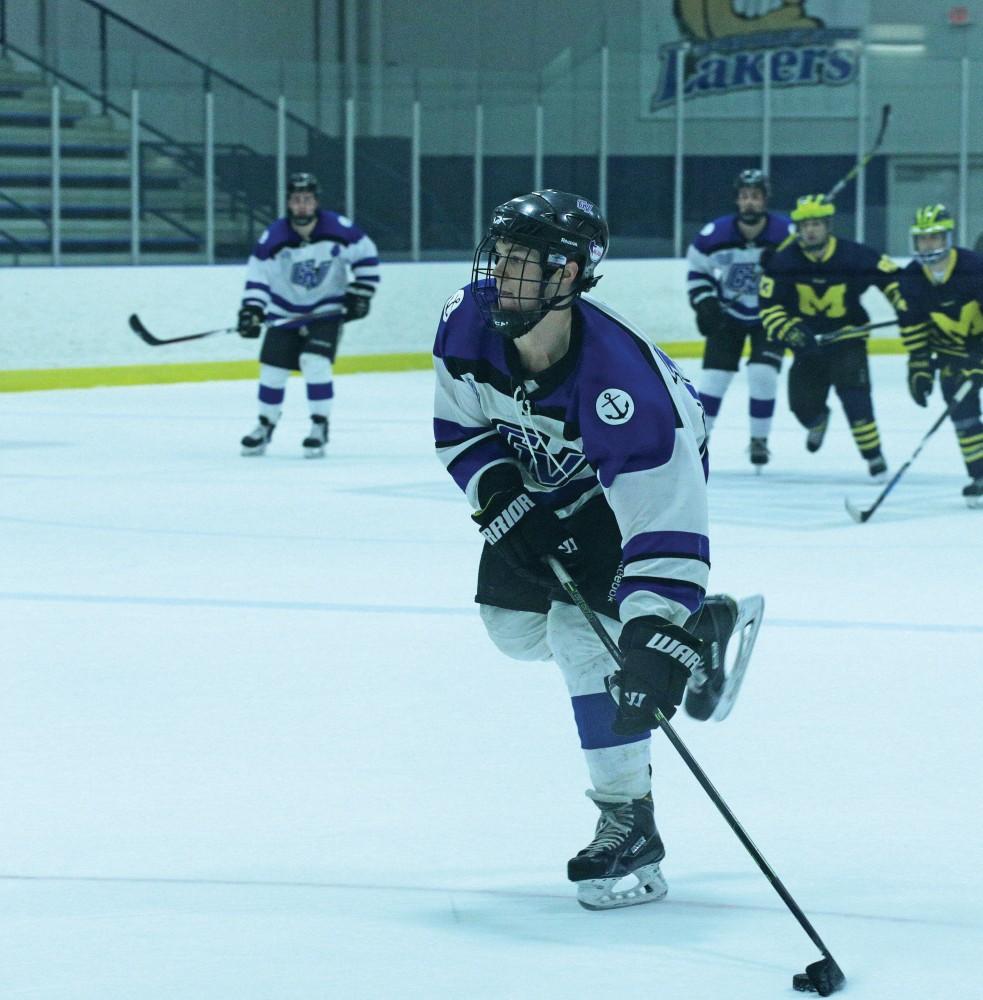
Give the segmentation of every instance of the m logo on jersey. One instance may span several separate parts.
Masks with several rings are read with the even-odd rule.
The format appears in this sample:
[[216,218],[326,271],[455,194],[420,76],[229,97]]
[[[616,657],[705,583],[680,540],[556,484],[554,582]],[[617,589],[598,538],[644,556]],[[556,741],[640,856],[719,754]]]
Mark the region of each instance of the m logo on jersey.
[[519,425],[504,422],[496,422],[498,431],[517,455],[539,485],[551,488],[561,485],[573,477],[587,463],[582,453],[549,438],[541,433],[530,435],[528,430],[524,435]]
[[964,304],[961,308],[959,318],[955,319],[943,313],[936,311],[930,311],[931,319],[943,334],[959,345],[971,334],[979,333],[983,328],[983,315],[978,301],[973,300]]
[[757,291],[759,271],[758,265],[752,262],[734,263],[729,269],[725,286],[727,290],[732,292],[736,295],[753,295]]
[[846,284],[833,284],[819,296],[812,285],[800,283],[796,283],[799,302],[799,313],[808,316],[824,315],[832,319],[844,317],[846,313],[845,299]]
[[325,261],[319,264],[313,258],[293,264],[291,269],[290,282],[301,287],[311,290],[319,286],[323,281],[332,265],[332,261]]

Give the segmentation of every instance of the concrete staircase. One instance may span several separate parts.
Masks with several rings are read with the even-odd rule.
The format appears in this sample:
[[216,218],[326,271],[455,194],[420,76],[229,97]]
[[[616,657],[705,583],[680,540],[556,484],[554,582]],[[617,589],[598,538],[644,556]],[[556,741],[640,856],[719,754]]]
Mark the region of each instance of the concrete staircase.
[[[130,187],[131,169],[129,123],[96,113],[87,100],[78,100],[63,86],[60,104],[61,207],[60,218],[62,263],[91,264],[128,263],[131,259]],[[40,73],[20,69],[8,59],[0,58],[0,264],[51,264],[51,90]],[[202,179],[180,157],[145,142],[141,151],[140,263],[205,262],[204,192]],[[249,221],[241,211],[234,214],[230,196],[216,193],[216,247],[236,257],[250,242]]]

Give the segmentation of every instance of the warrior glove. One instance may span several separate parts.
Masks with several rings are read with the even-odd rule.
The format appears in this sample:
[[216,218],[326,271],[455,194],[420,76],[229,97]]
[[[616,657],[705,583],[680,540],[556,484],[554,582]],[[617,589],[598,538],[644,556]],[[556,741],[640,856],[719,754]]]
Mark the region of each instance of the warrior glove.
[[720,334],[725,330],[726,320],[719,299],[713,295],[709,295],[695,304],[696,321],[699,333],[704,337]]
[[264,310],[257,304],[250,303],[245,305],[239,310],[237,322],[237,333],[244,338],[251,339],[258,338],[262,331],[264,315]]
[[656,708],[669,720],[682,700],[691,671],[701,664],[703,643],[688,631],[657,616],[648,616],[629,620],[622,630],[619,643],[623,656],[623,666],[606,680],[606,685],[618,707],[613,729],[619,735],[636,735],[658,726],[655,714]]
[[539,585],[550,586],[557,584],[555,576],[544,561],[547,556],[555,556],[575,579],[580,569],[581,552],[570,531],[553,511],[535,503],[527,492],[522,488],[497,492],[492,495],[482,510],[472,515],[487,543],[504,558],[510,567],[520,576]]
[[369,312],[371,293],[360,292],[350,286],[344,297],[344,321],[353,321],[365,318]]
[[931,356],[927,354],[912,354],[908,360],[908,371],[907,376],[909,393],[916,404],[922,407],[927,406],[927,401],[933,390],[935,374],[935,367]]

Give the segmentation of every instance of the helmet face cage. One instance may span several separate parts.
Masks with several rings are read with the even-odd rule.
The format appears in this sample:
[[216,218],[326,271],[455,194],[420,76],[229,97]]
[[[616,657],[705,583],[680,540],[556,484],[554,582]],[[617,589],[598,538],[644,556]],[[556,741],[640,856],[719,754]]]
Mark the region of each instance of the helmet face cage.
[[[298,193],[311,193],[316,200],[319,195],[319,188],[316,176],[308,172],[297,172],[289,176],[286,190],[288,202],[291,195]],[[291,221],[298,225],[307,225],[316,217],[312,214],[299,215],[290,211],[288,206],[288,215]]]
[[[915,214],[915,222],[910,229],[911,251],[914,258],[924,265],[931,265],[939,262],[947,257],[953,246],[954,228],[954,220],[946,207],[941,204],[920,207]],[[918,236],[940,235],[944,238],[940,246],[926,250],[920,250],[918,244]]]
[[[487,326],[512,339],[523,336],[550,311],[568,309],[579,295],[593,286],[600,279],[593,273],[607,251],[608,237],[607,225],[592,203],[576,196],[547,189],[514,199],[495,209],[491,226],[475,252],[472,271],[472,295]],[[578,264],[578,271],[570,286],[560,293],[557,275],[569,261]]]

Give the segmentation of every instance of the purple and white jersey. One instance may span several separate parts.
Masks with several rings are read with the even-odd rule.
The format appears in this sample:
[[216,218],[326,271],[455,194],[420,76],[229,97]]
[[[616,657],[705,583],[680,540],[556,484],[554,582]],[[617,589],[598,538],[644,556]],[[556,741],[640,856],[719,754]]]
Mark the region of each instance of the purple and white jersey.
[[246,282],[242,303],[258,304],[272,321],[297,317],[297,326],[301,325],[309,313],[342,315],[345,292],[350,286],[364,295],[372,296],[379,283],[379,259],[375,243],[347,217],[329,211],[318,210],[316,224],[306,240],[302,239],[286,218],[278,219],[263,232],[248,261]]
[[573,303],[570,351],[559,363],[534,376],[523,375],[515,345],[484,325],[468,287],[447,300],[435,339],[434,360],[436,374],[434,432],[438,455],[474,509],[479,506],[478,481],[487,470],[502,462],[517,466],[528,494],[564,518],[601,493],[615,514],[622,537],[623,576],[617,592],[621,621],[652,613],[679,624],[701,606],[708,582],[709,554],[706,484],[708,463],[703,413],[696,391],[666,355],[603,304],[583,297]]
[[686,252],[688,264],[687,287],[690,304],[694,307],[707,296],[717,296],[725,312],[742,323],[759,323],[758,288],[762,270],[760,262],[763,250],[780,245],[795,230],[791,219],[784,214],[768,212],[765,227],[753,241],[748,242],[740,231],[736,214],[722,216],[703,227]]

